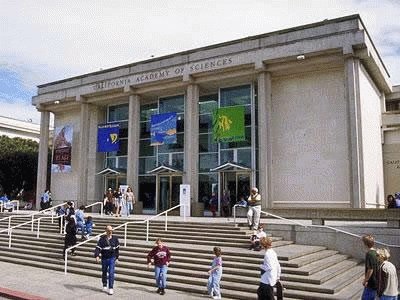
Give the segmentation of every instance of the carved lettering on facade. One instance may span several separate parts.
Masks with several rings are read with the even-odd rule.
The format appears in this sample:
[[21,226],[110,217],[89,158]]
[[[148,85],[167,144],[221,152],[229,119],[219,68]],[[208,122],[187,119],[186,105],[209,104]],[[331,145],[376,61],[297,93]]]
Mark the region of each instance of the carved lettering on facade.
[[223,68],[233,64],[234,61],[232,57],[225,57],[223,58],[213,59],[205,61],[202,61],[188,65],[177,66],[175,67],[134,75],[127,77],[109,80],[105,80],[94,84],[92,89],[95,91],[106,90],[117,88],[122,88],[126,86],[132,85],[141,84],[154,81],[167,79],[178,76],[182,76],[185,72],[192,73],[208,71],[215,69]]

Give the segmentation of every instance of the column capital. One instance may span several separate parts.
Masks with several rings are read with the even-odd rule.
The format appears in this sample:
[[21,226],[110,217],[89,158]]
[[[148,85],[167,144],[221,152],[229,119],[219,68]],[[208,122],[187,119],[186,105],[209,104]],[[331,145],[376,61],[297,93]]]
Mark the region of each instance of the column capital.
[[50,112],[50,111],[46,109],[46,107],[42,104],[36,104],[36,108],[39,112],[43,113],[41,112]]
[[258,73],[262,73],[267,72],[267,68],[265,63],[261,60],[257,60],[256,62],[255,60],[254,67],[256,72]]
[[82,95],[77,95],[76,98],[76,102],[85,103],[87,102],[87,97],[86,97]]
[[124,89],[124,93],[130,96],[131,95],[138,95],[137,89],[138,91],[138,89],[128,85],[129,86],[125,86]]
[[189,85],[190,84],[194,84],[195,82],[195,80],[191,74],[185,73],[183,75],[182,81],[187,84]]

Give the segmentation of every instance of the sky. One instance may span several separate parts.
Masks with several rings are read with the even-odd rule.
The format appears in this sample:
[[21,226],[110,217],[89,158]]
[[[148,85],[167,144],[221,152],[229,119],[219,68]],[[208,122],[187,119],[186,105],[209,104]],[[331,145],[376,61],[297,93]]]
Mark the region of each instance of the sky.
[[40,115],[31,104],[31,97],[37,93],[37,85],[151,58],[231,40],[353,14],[360,15],[391,77],[392,84],[400,84],[400,0],[228,0],[88,0],[48,1],[0,0],[0,115],[40,123]]

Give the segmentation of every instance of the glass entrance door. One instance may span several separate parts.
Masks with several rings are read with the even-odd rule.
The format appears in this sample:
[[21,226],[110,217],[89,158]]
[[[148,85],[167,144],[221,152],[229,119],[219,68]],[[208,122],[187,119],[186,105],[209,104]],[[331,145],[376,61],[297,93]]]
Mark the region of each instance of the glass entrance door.
[[231,209],[242,197],[246,200],[250,193],[250,172],[234,172],[221,172],[222,185],[220,193],[220,198],[221,200],[225,192],[228,194],[230,202]]
[[[179,204],[180,183],[182,185],[182,176],[162,175],[159,178],[158,213],[162,212],[166,210]],[[179,208],[176,211],[179,215]],[[171,213],[174,214],[175,210]]]

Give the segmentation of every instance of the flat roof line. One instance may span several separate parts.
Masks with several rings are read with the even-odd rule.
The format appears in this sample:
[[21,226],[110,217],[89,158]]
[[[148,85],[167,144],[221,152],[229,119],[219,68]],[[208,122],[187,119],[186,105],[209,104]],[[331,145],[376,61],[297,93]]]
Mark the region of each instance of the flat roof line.
[[[307,24],[279,30],[252,36],[250,36],[234,40],[219,43],[201,47],[183,51],[154,58],[136,62],[98,71],[88,73],[44,84],[36,86],[39,88],[50,86],[50,85],[63,83],[72,80],[81,79],[88,76],[101,74],[111,72],[123,68],[129,68],[141,64],[167,59],[175,56],[182,55],[187,55],[195,52],[231,45],[237,43],[251,40],[264,38],[269,36],[283,34],[304,29],[320,26],[321,25],[330,24],[343,21],[355,19],[359,19],[368,35],[372,43],[372,41],[363,23],[359,14],[354,14],[346,16],[332,19],[328,19],[321,21]],[[373,45],[375,49],[376,50],[375,46]],[[379,59],[380,57],[378,53]],[[381,59],[382,65],[383,63]]]

